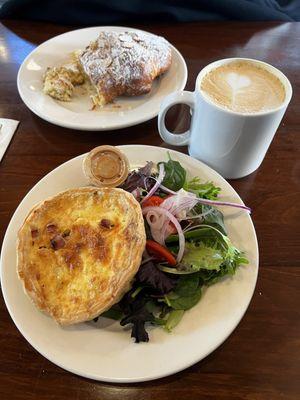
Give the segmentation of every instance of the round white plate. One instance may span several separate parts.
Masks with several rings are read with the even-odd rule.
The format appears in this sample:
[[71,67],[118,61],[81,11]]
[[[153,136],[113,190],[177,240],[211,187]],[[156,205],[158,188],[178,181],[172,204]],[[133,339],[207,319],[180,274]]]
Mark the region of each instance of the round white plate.
[[94,27],[76,30],[55,37],[43,43],[30,53],[20,67],[17,79],[17,83],[20,96],[29,109],[45,120],[60,126],[81,130],[109,130],[122,128],[138,124],[151,119],[158,115],[160,105],[164,97],[172,92],[184,89],[187,79],[187,68],[183,57],[175,47],[171,45],[173,60],[169,70],[154,81],[151,92],[145,95],[132,97],[119,97],[114,103],[97,110],[91,110],[91,101],[88,95],[83,95],[81,86],[76,88],[75,95],[71,102],[58,101],[43,93],[42,86],[42,77],[47,68],[63,64],[68,60],[68,54],[75,50],[84,48],[104,30],[121,32],[129,30],[138,32],[138,30],[124,27],[108,27]]
[[[244,250],[250,262],[247,266],[240,267],[236,275],[208,288],[197,306],[185,313],[183,319],[170,335],[157,326],[150,329],[150,342],[135,344],[130,337],[130,331],[124,329],[118,323],[105,318],[99,318],[98,323],[90,322],[63,328],[59,326],[49,317],[38,311],[24,293],[16,272],[16,234],[24,219],[34,204],[61,191],[87,184],[82,171],[83,155],[70,160],[52,171],[33,187],[20,204],[10,222],[3,243],[1,258],[1,279],[3,295],[10,314],[17,327],[30,344],[44,356],[57,365],[76,374],[93,379],[111,382],[137,382],[159,378],[179,371],[201,360],[219,346],[233,331],[246,311],[255,287],[258,269],[258,246],[255,232],[250,216],[245,212],[223,207],[230,238],[237,247]],[[172,158],[181,162],[191,176],[200,176],[204,181],[210,180],[222,188],[222,199],[242,203],[241,199],[234,190],[220,175],[204,164],[184,154],[169,149]],[[119,147],[127,156],[133,168],[144,165],[147,160],[158,162],[167,159],[167,149],[138,145],[129,145]]]

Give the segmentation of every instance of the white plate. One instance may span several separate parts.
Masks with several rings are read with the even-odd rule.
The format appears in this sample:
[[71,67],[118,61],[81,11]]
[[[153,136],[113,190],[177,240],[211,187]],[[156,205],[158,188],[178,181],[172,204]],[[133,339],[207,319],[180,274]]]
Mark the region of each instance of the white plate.
[[[156,379],[177,372],[201,360],[219,346],[233,331],[246,311],[255,287],[258,269],[258,247],[255,231],[250,217],[246,212],[223,208],[230,237],[235,245],[245,251],[250,263],[238,270],[235,276],[208,288],[197,306],[185,313],[182,321],[170,335],[157,326],[150,329],[150,342],[137,344],[132,342],[129,331],[124,330],[118,323],[104,318],[99,318],[98,323],[89,322],[62,329],[49,317],[38,311],[24,293],[16,272],[16,234],[25,217],[34,204],[61,191],[87,184],[82,171],[83,155],[68,161],[51,172],[32,188],[20,204],[10,222],[3,243],[1,258],[1,278],[3,295],[10,314],[17,327],[30,344],[44,356],[57,365],[78,375],[108,382],[135,382]],[[200,176],[204,181],[210,180],[222,188],[222,199],[243,203],[232,187],[217,173],[202,163],[186,155],[170,150],[172,158],[181,162],[191,176]],[[128,157],[132,167],[143,166],[148,159],[157,162],[167,159],[167,149],[138,145],[129,145],[119,147]]]
[[183,57],[175,47],[171,45],[173,60],[169,70],[154,82],[150,93],[142,96],[130,97],[120,97],[113,104],[107,105],[102,109],[91,111],[91,101],[88,95],[80,95],[81,88],[77,86],[75,98],[70,102],[64,102],[58,101],[43,93],[42,88],[42,77],[47,67],[60,65],[68,59],[68,54],[77,49],[85,48],[91,40],[95,40],[101,30],[122,32],[128,30],[139,32],[135,29],[123,27],[92,27],[68,32],[55,37],[43,43],[30,53],[20,67],[17,80],[18,90],[22,99],[29,109],[39,116],[47,121],[63,127],[84,130],[109,130],[122,128],[138,124],[153,118],[158,115],[160,105],[164,97],[172,92],[184,89],[187,79],[187,68]]

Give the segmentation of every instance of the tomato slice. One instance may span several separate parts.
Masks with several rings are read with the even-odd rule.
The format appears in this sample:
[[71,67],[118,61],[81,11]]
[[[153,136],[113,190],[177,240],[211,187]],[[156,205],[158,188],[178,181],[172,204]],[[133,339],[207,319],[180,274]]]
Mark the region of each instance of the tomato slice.
[[[170,235],[173,234],[177,233],[177,230],[175,226],[171,221],[169,224],[169,233]],[[172,194],[170,194],[165,198],[169,198],[175,196]]]
[[177,263],[175,258],[168,249],[164,247],[158,243],[152,240],[147,240],[146,243],[146,248],[149,253],[154,255],[161,259],[166,260],[170,265],[175,266]]
[[154,195],[145,200],[142,204],[143,207],[156,206],[160,206],[160,205],[164,200],[164,199],[158,196]]

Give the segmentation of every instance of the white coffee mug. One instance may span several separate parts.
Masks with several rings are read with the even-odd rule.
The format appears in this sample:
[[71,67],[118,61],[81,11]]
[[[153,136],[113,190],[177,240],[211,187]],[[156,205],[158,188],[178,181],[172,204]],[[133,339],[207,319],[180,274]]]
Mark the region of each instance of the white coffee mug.
[[[161,105],[158,120],[158,129],[163,141],[176,146],[188,145],[190,155],[202,161],[213,168],[226,178],[241,178],[255,171],[261,164],[278,127],[292,96],[292,87],[286,76],[280,71],[274,67],[261,61],[243,58],[230,58],[214,62],[202,69],[197,78],[194,92],[182,91],[172,93],[165,98]],[[209,100],[200,90],[201,80],[210,70],[236,60],[243,60],[253,62],[268,70],[280,79],[284,86],[286,94],[284,102],[277,108],[272,110],[246,114],[235,112],[225,109]],[[165,123],[165,115],[170,107],[180,103],[188,105],[192,110],[191,126],[189,130],[181,134],[174,134],[167,130]]]

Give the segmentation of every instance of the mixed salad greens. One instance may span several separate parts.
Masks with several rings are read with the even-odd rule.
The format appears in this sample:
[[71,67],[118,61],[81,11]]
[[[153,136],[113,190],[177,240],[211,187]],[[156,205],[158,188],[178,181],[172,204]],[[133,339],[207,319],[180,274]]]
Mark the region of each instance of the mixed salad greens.
[[186,171],[178,161],[172,160],[169,154],[169,160],[158,164],[159,174],[152,174],[153,163],[149,162],[141,169],[131,172],[122,186],[123,189],[132,193],[140,203],[144,217],[147,240],[141,265],[135,277],[131,290],[127,292],[120,302],[100,316],[119,320],[122,326],[130,324],[132,328],[131,335],[137,342],[146,342],[150,339],[146,329],[147,324],[159,325],[169,332],[181,321],[185,311],[195,306],[201,298],[203,287],[214,284],[226,275],[233,275],[239,266],[248,262],[243,253],[234,246],[228,238],[223,215],[215,206],[224,205],[240,208],[250,212],[249,208],[239,204],[218,201],[220,189],[211,182],[202,183],[199,177],[188,179]]

